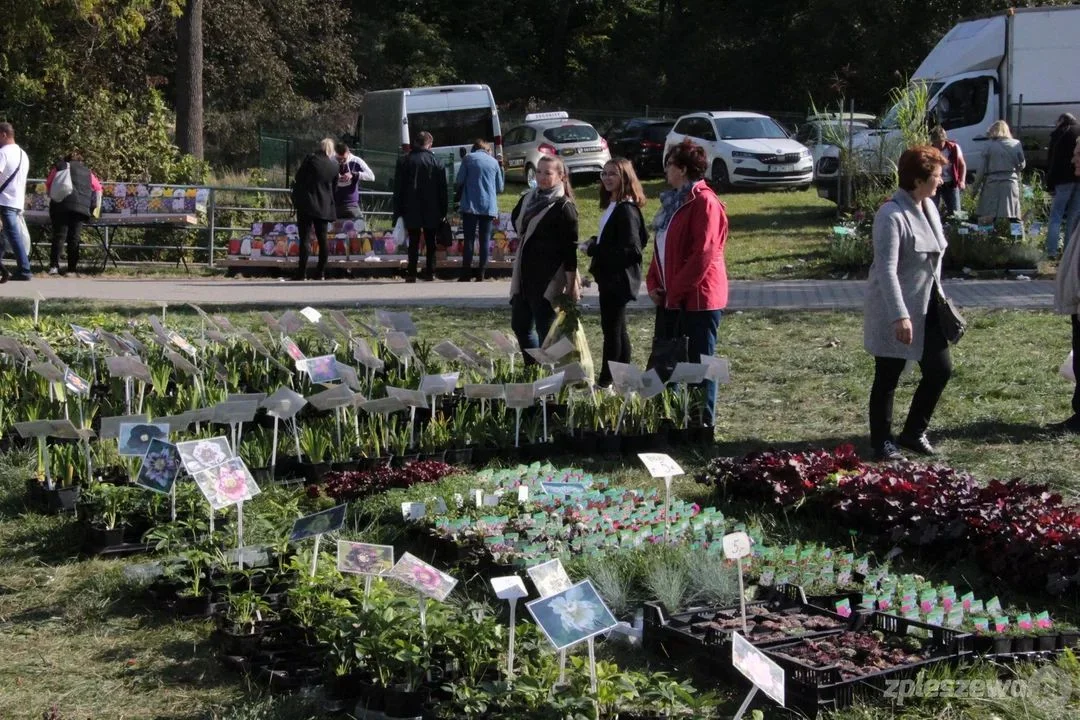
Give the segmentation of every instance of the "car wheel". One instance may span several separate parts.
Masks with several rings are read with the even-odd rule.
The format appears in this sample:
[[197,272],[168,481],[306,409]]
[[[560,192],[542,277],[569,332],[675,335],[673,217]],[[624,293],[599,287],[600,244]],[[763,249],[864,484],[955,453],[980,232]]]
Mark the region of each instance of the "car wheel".
[[728,192],[732,189],[726,164],[721,159],[715,159],[712,168],[712,181],[718,191],[723,192]]
[[531,187],[535,182],[536,171],[532,164],[527,164],[525,168],[524,177],[525,184]]

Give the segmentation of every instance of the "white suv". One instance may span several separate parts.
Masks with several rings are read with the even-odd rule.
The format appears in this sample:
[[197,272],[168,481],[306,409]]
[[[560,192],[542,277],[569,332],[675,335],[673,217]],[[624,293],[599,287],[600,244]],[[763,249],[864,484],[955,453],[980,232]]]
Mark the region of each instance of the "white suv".
[[791,138],[783,127],[771,117],[750,112],[700,112],[680,117],[667,137],[665,145],[665,157],[671,148],[687,138],[704,148],[708,161],[706,177],[722,190],[735,186],[752,187],[793,187],[801,189],[809,188],[813,178],[813,162],[810,151],[804,146]]

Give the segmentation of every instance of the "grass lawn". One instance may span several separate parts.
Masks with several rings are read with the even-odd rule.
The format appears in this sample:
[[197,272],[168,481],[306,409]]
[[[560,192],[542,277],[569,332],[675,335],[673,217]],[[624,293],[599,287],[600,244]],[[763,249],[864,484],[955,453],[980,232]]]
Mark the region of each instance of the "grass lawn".
[[[800,279],[829,277],[832,270],[825,255],[835,216],[835,205],[819,198],[814,190],[800,191],[735,191],[720,197],[726,205],[730,226],[726,256],[728,276],[734,279]],[[591,183],[575,187],[579,219],[579,234],[583,240],[597,233],[600,214],[598,184]],[[643,183],[648,202],[643,212],[648,225],[660,206],[658,195],[669,187],[661,180],[651,180]],[[501,212],[511,212],[524,188],[520,185],[509,184],[506,191],[499,199]],[[651,261],[653,245],[650,241],[645,251],[645,266]]]
[[[28,459],[17,453],[0,457],[0,718],[41,718],[54,703],[60,711],[48,719],[127,718],[266,720],[321,717],[316,704],[303,699],[271,701],[245,679],[223,670],[207,640],[210,623],[174,621],[132,591],[121,570],[131,562],[77,559],[77,528],[71,520],[26,513],[15,467]],[[1067,416],[1070,387],[1055,373],[1068,348],[1068,323],[1045,312],[971,311],[971,330],[954,352],[955,373],[930,430],[945,463],[971,472],[981,479],[1017,477],[1050,484],[1074,498],[1080,495],[1080,441],[1045,434],[1041,426]],[[729,314],[721,324],[717,353],[732,359],[732,383],[719,389],[717,454],[739,454],[755,448],[825,446],[854,441],[861,453],[867,453],[865,412],[873,365],[861,347],[861,317],[845,313],[761,313]],[[422,337],[460,339],[464,327],[509,327],[507,312],[432,309],[414,312]],[[955,703],[928,707],[916,704],[899,714],[862,706],[844,714],[844,718],[986,718],[987,705]],[[802,536],[814,525],[812,519],[765,514],[752,517],[778,536]],[[631,315],[634,362],[644,362],[651,333],[651,314]],[[628,484],[646,485],[651,482],[635,464],[593,467]],[[923,559],[918,567],[938,580],[965,583],[964,570]],[[1034,713],[1017,705],[992,709],[1001,718],[1070,716]],[[683,478],[675,487],[683,497],[710,501],[702,486]],[[595,358],[600,359],[598,317],[585,318]],[[170,310],[169,327],[198,326],[196,317]],[[914,382],[905,378],[897,400],[897,415],[907,408]],[[691,476],[708,458],[694,455],[678,457]],[[759,201],[797,200],[799,193],[739,196]],[[1067,605],[1044,597],[1052,611],[1075,615],[1075,597]],[[254,327],[260,322],[254,313],[233,313],[233,323]],[[100,309],[70,305],[70,322]],[[791,213],[811,212],[793,202]],[[101,317],[100,323],[118,322],[117,317]],[[729,515],[747,510],[721,507]],[[0,335],[11,321],[2,319]]]

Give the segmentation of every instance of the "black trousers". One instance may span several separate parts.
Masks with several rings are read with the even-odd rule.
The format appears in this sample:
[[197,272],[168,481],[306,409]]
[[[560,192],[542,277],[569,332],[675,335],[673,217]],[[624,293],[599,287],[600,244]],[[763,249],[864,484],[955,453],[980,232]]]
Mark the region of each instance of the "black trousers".
[[1080,416],[1080,315],[1071,315],[1072,335],[1073,369],[1074,375],[1077,379],[1074,389],[1072,404],[1074,415]]
[[51,207],[49,213],[52,229],[50,259],[50,268],[59,267],[62,245],[66,242],[68,272],[76,272],[79,258],[82,227],[88,220],[88,216],[60,207]]
[[598,380],[600,386],[611,385],[612,379],[608,362],[612,361],[620,363],[629,363],[631,358],[631,347],[629,334],[627,329],[626,314],[627,300],[617,299],[601,294],[599,298],[600,316],[600,321],[603,334],[603,358],[601,371]]
[[[931,300],[926,317],[923,353],[920,362],[921,378],[914,394],[902,434],[911,437],[917,437],[926,431],[941,395],[951,376],[952,366],[949,347],[938,321],[935,303]],[[880,449],[886,440],[892,440],[891,428],[895,390],[907,361],[901,358],[875,357],[875,374],[870,396],[869,411],[870,438],[873,449]]]
[[420,240],[422,231],[426,246],[426,273],[430,275],[434,273],[435,265],[436,241],[438,228],[408,228],[409,243],[407,276],[413,277],[417,274]]
[[309,253],[309,247],[308,242],[313,226],[318,244],[318,263],[316,271],[318,276],[323,276],[328,258],[328,221],[314,218],[306,215],[298,214],[298,230],[300,241],[298,275],[301,277],[305,276]]

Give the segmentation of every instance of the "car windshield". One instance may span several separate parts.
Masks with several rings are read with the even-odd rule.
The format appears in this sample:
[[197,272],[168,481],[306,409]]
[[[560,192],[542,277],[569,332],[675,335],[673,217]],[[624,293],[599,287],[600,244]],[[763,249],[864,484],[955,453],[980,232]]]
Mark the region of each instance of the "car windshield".
[[[902,107],[902,103],[895,103],[882,118],[878,126],[883,129],[895,129],[899,127],[899,117]],[[936,94],[940,91],[944,84],[943,82],[931,82],[926,85],[925,96],[927,103],[935,98]],[[921,94],[921,90],[912,89],[905,93],[910,102],[917,102]]]
[[564,125],[543,130],[544,137],[550,141],[556,143],[569,143],[584,142],[599,139],[599,134],[592,126],[583,124],[579,125]]
[[780,125],[771,118],[763,117],[747,117],[743,118],[721,118],[714,121],[717,132],[721,139],[728,140],[755,139],[785,139],[789,136]]
[[663,124],[661,125],[656,125],[646,128],[644,135],[645,139],[656,142],[663,143],[666,139],[667,135],[673,126],[672,124]]

